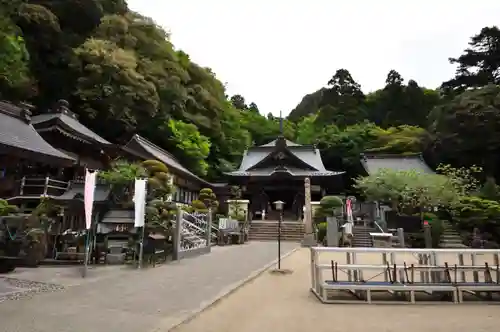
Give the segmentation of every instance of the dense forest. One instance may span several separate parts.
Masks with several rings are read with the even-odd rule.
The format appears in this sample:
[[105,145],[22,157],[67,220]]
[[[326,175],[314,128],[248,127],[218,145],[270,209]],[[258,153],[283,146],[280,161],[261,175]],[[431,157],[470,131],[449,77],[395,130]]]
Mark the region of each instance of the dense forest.
[[[260,113],[257,105],[240,95],[227,96],[224,85],[218,80],[212,70],[190,60],[189,55],[173,46],[168,34],[151,19],[129,10],[125,0],[0,0],[0,98],[14,101],[29,101],[37,107],[37,112],[44,112],[60,99],[67,99],[82,122],[110,141],[122,143],[134,133],[139,133],[173,153],[192,171],[209,179],[217,179],[225,172],[237,167],[243,152],[249,145],[265,143],[279,134],[279,119]],[[481,165],[487,175],[499,178],[500,134],[500,30],[496,27],[485,27],[472,38],[461,55],[451,54],[450,62],[457,66],[456,75],[436,89],[426,89],[412,79],[406,80],[395,70],[388,72],[384,87],[366,95],[347,69],[339,69],[322,88],[305,96],[284,122],[284,136],[300,143],[315,144],[322,150],[325,165],[332,170],[345,169],[352,175],[358,167],[359,153],[366,151],[389,153],[407,153],[422,152],[430,164],[449,163],[455,166]]]

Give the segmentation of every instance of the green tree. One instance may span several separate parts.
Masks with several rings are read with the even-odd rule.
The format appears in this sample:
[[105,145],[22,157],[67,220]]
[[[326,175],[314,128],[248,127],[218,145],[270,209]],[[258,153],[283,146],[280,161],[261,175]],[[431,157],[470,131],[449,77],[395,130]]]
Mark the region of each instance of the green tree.
[[480,165],[486,174],[496,177],[500,176],[497,166],[500,160],[500,136],[497,128],[500,128],[500,86],[490,85],[485,87],[467,91],[455,97],[448,102],[434,109],[430,116],[431,123],[430,132],[432,136],[431,146],[432,152],[438,162],[455,165],[459,167],[463,166]]
[[407,85],[403,84],[403,79],[399,73],[392,69],[388,74],[385,87],[368,95],[366,99],[366,106],[369,120],[384,128],[403,125],[409,125],[427,127],[427,117],[433,107],[437,105],[440,101],[440,97],[437,91],[422,88],[413,80],[409,80]]
[[192,202],[192,205],[196,212],[197,211],[207,213],[211,208],[212,213],[215,213],[219,205],[219,203],[215,194],[212,189],[208,188],[203,188],[202,190],[201,188],[199,195],[199,199]]
[[98,172],[98,177],[111,186],[111,192],[114,200],[117,202],[130,205],[133,195],[133,191],[135,179],[145,177],[146,172],[143,166],[138,163],[130,163],[124,160],[118,160],[113,162],[110,169],[108,170]]
[[417,211],[422,212],[433,207],[450,207],[457,203],[460,197],[453,183],[447,176],[436,174],[419,173],[413,170],[405,171],[398,171],[383,169],[376,173],[365,177],[360,177],[356,179],[355,188],[359,190],[368,200],[385,202],[391,204],[393,208],[399,212],[411,215]]
[[245,102],[245,98],[243,96],[239,95],[233,95],[231,98],[231,102],[234,107],[239,110],[246,110],[248,107]]
[[7,216],[14,213],[18,212],[18,210],[17,206],[13,205],[10,205],[7,200],[0,199],[0,216]]
[[168,235],[172,226],[172,219],[177,207],[171,200],[171,195],[173,191],[168,168],[165,164],[156,160],[147,160],[142,163],[142,166],[146,171],[148,178],[148,186],[146,208],[146,227],[153,231],[159,231]]
[[316,122],[317,114],[312,114],[302,118],[297,124],[296,137],[295,141],[300,144],[312,144],[316,142],[321,133],[323,128]]
[[209,139],[205,136],[201,135],[195,125],[174,120],[169,120],[169,128],[172,134],[171,140],[175,143],[176,147],[182,152],[184,156],[183,160],[189,163],[190,168],[196,173],[200,175],[206,175],[208,170],[208,164],[206,160],[210,152],[210,147],[211,145]]
[[486,181],[485,182],[481,188],[479,193],[480,197],[486,199],[496,201],[500,201],[500,188],[496,183],[495,179],[492,177],[487,177]]
[[456,72],[455,77],[450,80],[443,83],[442,88],[446,93],[456,95],[470,88],[482,87],[491,84],[500,85],[500,29],[495,26],[482,28],[480,33],[472,37],[469,43],[469,47],[457,58],[449,58],[450,63],[458,65]]
[[339,212],[343,206],[343,200],[336,196],[324,196],[320,201],[320,205],[318,209],[315,214],[315,216],[322,217],[322,218],[334,216],[339,213]]
[[364,101],[365,97],[360,86],[352,77],[348,70],[344,69],[339,69],[335,74],[328,82],[329,87],[323,94],[323,98],[320,105],[317,121],[321,124],[334,124],[339,127],[343,127],[355,124],[366,118],[364,106]]
[[288,119],[295,122],[299,122],[302,118],[313,114],[317,112],[321,105],[322,99],[323,101],[323,96],[327,89],[326,88],[322,88],[312,93],[307,95],[303,97],[301,101],[289,114]]
[[81,46],[75,50],[76,60],[72,67],[80,71],[80,77],[77,81],[75,95],[79,99],[79,103],[85,110],[88,116],[97,120],[108,128],[110,123],[116,122],[124,124],[131,133],[139,121],[143,121],[156,115],[159,99],[155,86],[137,71],[138,61],[134,53],[120,48],[115,44],[109,41],[96,39],[89,39]]

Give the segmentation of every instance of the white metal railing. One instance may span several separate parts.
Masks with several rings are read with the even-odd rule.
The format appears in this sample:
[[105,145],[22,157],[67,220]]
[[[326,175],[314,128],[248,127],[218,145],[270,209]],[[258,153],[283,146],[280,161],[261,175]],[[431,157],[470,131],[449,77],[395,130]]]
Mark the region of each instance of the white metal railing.
[[[414,303],[414,291],[420,291],[431,293],[435,291],[441,291],[445,288],[457,295],[455,302],[459,303],[463,301],[462,293],[493,292],[500,292],[500,249],[472,249],[468,248],[436,249],[380,248],[361,248],[313,247],[311,251],[311,291],[316,294],[321,301],[326,303],[335,302],[328,297],[328,290],[353,290],[366,291],[370,302],[368,293],[373,290],[381,290],[390,292],[409,291]],[[337,280],[337,270],[346,275],[348,280],[344,281]],[[331,271],[333,280],[328,281],[323,275]],[[385,282],[378,281],[369,282],[373,279],[383,277]],[[442,280],[446,274],[451,280],[447,283]],[[367,279],[363,278],[363,272],[367,274]],[[419,272],[419,277],[415,276],[414,272]]]
[[[188,219],[191,218],[194,220],[194,224],[196,224],[200,229],[201,227],[204,231],[207,227],[208,223],[206,219],[208,216],[208,214],[202,213],[189,213],[184,211],[184,215],[186,215]],[[216,232],[218,231],[218,227],[216,225],[215,227],[213,223],[211,224],[212,238],[217,238],[217,235],[212,233],[215,231]]]
[[40,196],[58,196],[62,194],[69,189],[70,182],[66,181],[63,181],[48,177],[35,178],[23,177],[20,181],[20,185],[19,196],[31,196],[35,197]]

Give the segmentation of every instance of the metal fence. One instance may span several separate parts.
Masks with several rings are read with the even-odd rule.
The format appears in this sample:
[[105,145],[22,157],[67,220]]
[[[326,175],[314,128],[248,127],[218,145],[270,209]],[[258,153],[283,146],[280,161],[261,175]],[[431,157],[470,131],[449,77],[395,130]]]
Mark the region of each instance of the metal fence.
[[174,259],[176,260],[208,253],[211,251],[212,236],[212,225],[211,214],[191,213],[178,209],[174,222]]

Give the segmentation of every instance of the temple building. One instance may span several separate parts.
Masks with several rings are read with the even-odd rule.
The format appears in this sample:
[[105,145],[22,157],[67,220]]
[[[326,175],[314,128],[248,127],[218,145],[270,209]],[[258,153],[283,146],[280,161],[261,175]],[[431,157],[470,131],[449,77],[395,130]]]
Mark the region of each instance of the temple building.
[[111,159],[119,154],[120,148],[109,142],[85,126],[78,120],[78,116],[70,110],[68,102],[63,99],[56,103],[54,108],[45,113],[33,117],[32,123],[37,132],[50,144],[62,152],[70,156],[76,160],[74,167],[61,170],[58,176],[63,178],[67,181],[73,180],[83,180],[85,175],[85,168],[92,169],[106,169],[110,164]]
[[365,153],[360,156],[361,163],[367,175],[375,174],[382,169],[387,169],[395,171],[405,171],[414,170],[423,173],[435,173],[428,165],[423,158],[422,154],[411,154],[401,155],[387,154]]
[[229,178],[230,184],[241,186],[243,193],[243,198],[249,200],[249,211],[254,219],[261,219],[263,211],[266,215],[266,219],[277,220],[277,213],[272,203],[279,200],[284,202],[284,220],[301,220],[303,208],[305,202],[304,191],[304,179],[309,177],[311,184],[311,197],[313,201],[320,200],[322,196],[338,187],[342,172],[336,172],[325,169],[319,150],[313,145],[301,145],[290,141],[281,136],[275,140],[263,145],[249,148],[244,154],[241,164],[238,170],[226,173]]
[[136,134],[122,148],[127,154],[128,159],[143,161],[146,160],[157,160],[162,162],[168,167],[172,182],[175,189],[172,197],[172,201],[183,204],[188,204],[197,199],[201,189],[206,187],[210,188],[211,184],[193,173],[186,168],[170,153],[141,136]]
[[[36,130],[33,125],[31,114],[31,106],[26,104],[14,104],[0,100],[0,198],[7,198],[19,194],[20,180],[24,174],[29,173],[37,165],[49,165],[52,167],[71,167],[76,161],[73,157],[63,152],[58,150],[45,141]],[[43,187],[44,182],[37,185]],[[39,197],[42,192],[38,192]]]

